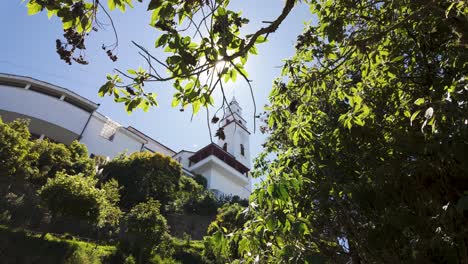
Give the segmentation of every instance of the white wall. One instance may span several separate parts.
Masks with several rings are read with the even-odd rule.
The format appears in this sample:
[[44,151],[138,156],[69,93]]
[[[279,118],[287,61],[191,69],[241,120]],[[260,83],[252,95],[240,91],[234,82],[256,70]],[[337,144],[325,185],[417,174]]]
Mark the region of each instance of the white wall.
[[64,128],[74,133],[79,135],[89,117],[90,113],[60,99],[36,92],[31,90],[27,90],[22,88],[0,85],[0,109],[21,114],[43,120]]
[[147,141],[149,142],[145,144],[145,147],[149,149],[154,152],[158,152],[171,157],[175,154],[173,151],[169,150],[166,148],[162,146],[156,142],[154,142],[150,140]]
[[173,156],[173,159],[179,162],[185,169],[190,170],[189,161],[189,157],[190,157],[195,153],[187,151],[186,151],[182,151]]
[[192,165],[191,169],[196,173],[203,175],[208,181],[208,188],[218,190],[227,195],[237,195],[243,198],[249,198],[251,191],[251,186],[250,177],[247,177],[214,156],[209,156],[203,160],[193,165]]
[[144,140],[136,138],[136,136],[130,136],[130,132],[127,131],[122,127],[117,130],[113,139],[114,140],[109,140],[101,136],[101,132],[106,122],[99,113],[95,113],[90,120],[83,134],[82,138],[80,142],[86,145],[90,154],[106,156],[112,158],[125,151],[129,154],[140,151]]

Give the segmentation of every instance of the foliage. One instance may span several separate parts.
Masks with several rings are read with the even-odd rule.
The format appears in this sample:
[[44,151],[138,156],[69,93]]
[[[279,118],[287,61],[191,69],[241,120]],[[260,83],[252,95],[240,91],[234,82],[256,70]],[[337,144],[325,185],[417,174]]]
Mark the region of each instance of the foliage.
[[194,179],[197,183],[201,185],[205,189],[207,188],[208,182],[206,178],[202,175],[198,174],[195,174]]
[[124,208],[128,209],[140,202],[143,202],[151,198],[160,201],[164,206],[175,199],[178,188],[179,180],[182,174],[180,164],[168,157],[158,153],[140,152],[142,153],[134,153],[129,156],[121,156],[111,161],[105,165],[102,173],[105,180],[111,179],[115,179],[121,187],[120,192],[121,196],[120,205]]
[[[468,5],[466,1],[444,0],[439,1],[405,0],[360,1],[344,0],[305,0],[317,23],[308,24],[297,40],[296,54],[285,62],[281,78],[275,81],[266,115],[269,138],[265,151],[256,164],[256,175],[268,175],[266,179],[251,197],[245,229],[227,237],[220,230],[205,240],[206,250],[221,262],[232,262],[238,253],[245,262],[310,263],[325,259],[331,262],[376,263],[422,263],[467,262],[466,194],[467,156],[467,85]],[[235,81],[237,75],[248,78],[243,68],[250,54],[256,54],[255,44],[264,42],[299,1],[287,0],[281,14],[273,21],[253,34],[242,36],[239,31],[248,21],[237,12],[229,10],[229,1],[217,0],[203,1],[153,0],[147,5],[151,15],[151,25],[163,32],[154,45],[172,54],[163,61],[154,57],[143,47],[136,44],[148,62],[151,72],[140,69],[110,76],[100,90],[100,95],[111,94],[130,111],[138,107],[145,109],[156,104],[155,94],[143,90],[144,83],[151,81],[172,81],[175,89],[173,105],[184,108],[191,104],[194,114],[202,107],[212,104],[211,93],[219,86],[224,93],[222,79]],[[84,49],[84,39],[74,45],[74,32],[89,32],[102,5],[87,1],[46,1],[30,0],[27,5],[31,14],[45,9],[60,18],[69,32],[66,37],[73,48]],[[132,2],[109,0],[109,9],[117,7],[124,11]],[[194,27],[199,38],[192,38],[186,35],[185,27]],[[153,67],[153,62],[168,71],[169,76],[162,76]],[[200,81],[200,75],[208,73],[207,81]],[[238,245],[238,252],[232,252],[232,242]]]
[[51,141],[47,140],[38,140],[34,141],[30,151],[31,166],[34,171],[30,177],[32,181],[39,185],[44,185],[48,178],[53,178],[57,172],[64,172],[73,175],[81,173],[85,175],[89,175],[91,176],[95,174],[95,165],[93,160],[89,158],[86,146],[76,141],[75,141],[69,146],[59,143],[49,142]]
[[39,194],[48,208],[52,211],[53,215],[65,215],[84,220],[101,225],[108,223],[113,224],[117,224],[121,214],[120,210],[110,201],[106,199],[109,192],[95,188],[97,180],[90,177],[86,177],[80,174],[75,176],[69,175],[61,172],[56,174],[56,177],[48,179],[46,184],[39,190]]
[[64,264],[87,264],[85,263],[94,264],[100,264],[101,262],[99,256],[92,251],[90,252],[81,248],[79,248],[73,252],[64,262]]
[[2,263],[74,263],[78,264],[99,263],[108,263],[106,260],[115,253],[115,247],[109,246],[103,246],[87,242],[66,239],[53,236],[49,234],[43,239],[33,233],[25,231],[10,229],[4,226],[0,226],[0,234],[2,238],[0,241],[0,250],[2,253]]
[[[221,89],[224,94],[223,82],[236,81],[238,76],[246,81],[249,86],[248,74],[244,68],[249,56],[258,54],[256,45],[266,42],[270,33],[274,32],[296,4],[297,0],[287,0],[280,15],[266,26],[251,34],[241,34],[241,30],[249,23],[249,19],[242,16],[242,12],[229,9],[229,0],[189,1],[177,0],[152,0],[148,2],[147,9],[150,14],[149,24],[160,33],[155,42],[155,48],[163,48],[167,55],[166,60],[156,58],[145,47],[133,42],[148,65],[148,70],[141,68],[124,71],[117,70],[118,74],[109,74],[105,83],[99,90],[100,95],[113,95],[116,102],[124,103],[126,110],[130,112],[138,107],[146,111],[152,106],[157,105],[156,93],[146,91],[144,83],[172,81],[175,90],[172,106],[181,106],[181,111],[191,104],[194,114],[201,108],[214,104],[212,94],[215,89]],[[89,63],[84,57],[85,41],[88,37],[104,25],[98,21],[110,20],[112,28],[112,10],[117,8],[124,12],[129,7],[133,7],[132,0],[109,0],[107,6],[95,1],[69,0],[44,1],[40,0],[28,0],[27,8],[30,16],[45,10],[49,17],[56,16],[62,21],[65,41],[56,39],[57,52],[61,59],[70,65],[73,61],[83,64]],[[112,61],[118,60],[114,53],[118,45],[118,37],[114,27],[115,43],[101,46]]]
[[27,128],[28,122],[24,120],[16,120],[9,123],[5,123],[0,119],[0,175],[3,177],[7,177],[24,173],[24,169],[28,161],[27,155],[28,155],[31,143],[29,141],[30,134]]
[[125,216],[125,220],[126,232],[128,237],[126,242],[131,252],[138,256],[139,261],[149,258],[150,254],[153,250],[157,253],[159,253],[163,256],[170,255],[170,242],[168,232],[168,228],[166,220],[160,213],[160,208],[161,204],[157,201],[150,198],[147,202],[140,203],[134,206]]
[[245,212],[243,212],[246,208],[236,203],[232,204],[225,204],[221,207],[218,210],[215,221],[212,222],[208,228],[207,234],[210,235],[219,229],[223,230],[227,233],[231,233],[243,228],[244,223],[246,222],[245,216]]
[[168,211],[173,212],[181,213],[185,212],[190,213],[193,211],[188,204],[192,204],[194,200],[197,201],[201,199],[205,192],[203,186],[197,183],[193,178],[182,175],[179,180],[178,185],[178,191],[175,200],[170,203],[168,207]]
[[457,263],[466,261],[466,215],[455,206],[467,189],[468,163],[462,159],[467,155],[467,74],[466,29],[460,28],[468,13],[466,3],[451,1],[366,1],[356,5],[354,1],[310,1],[311,11],[318,16],[318,25],[309,25],[298,39],[295,56],[285,62],[282,79],[277,80],[271,93],[267,115],[268,129],[271,135],[266,145],[266,151],[257,164],[257,175],[266,174],[268,178],[252,196],[249,213],[253,220],[248,221],[244,230],[233,236],[232,241],[238,242],[242,257],[252,261],[284,263],[326,260],[331,262],[376,263],[442,263]]
[[171,258],[162,258],[161,256],[157,255],[153,255],[149,261],[148,263],[153,264],[180,264],[180,262]]
[[212,263],[208,260],[202,256],[202,251],[204,246],[202,241],[186,240],[179,240],[173,237],[173,243],[175,252],[172,257],[173,258],[178,261],[185,264]]
[[216,210],[222,205],[211,191],[204,191],[201,195],[197,196],[191,196],[187,202],[183,204],[184,212],[201,215],[212,215],[216,214]]

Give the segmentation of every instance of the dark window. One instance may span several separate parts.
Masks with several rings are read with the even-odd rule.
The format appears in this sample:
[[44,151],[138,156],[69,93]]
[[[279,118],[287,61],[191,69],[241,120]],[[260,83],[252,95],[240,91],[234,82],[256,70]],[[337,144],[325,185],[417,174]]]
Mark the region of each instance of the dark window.
[[227,143],[224,143],[223,148],[224,151],[227,151]]
[[91,159],[95,157],[95,154],[91,153],[90,156]]
[[245,156],[245,152],[243,144],[240,144],[241,154],[243,156]]
[[36,134],[31,132],[30,135],[30,139],[33,140],[39,139],[41,135],[40,134]]

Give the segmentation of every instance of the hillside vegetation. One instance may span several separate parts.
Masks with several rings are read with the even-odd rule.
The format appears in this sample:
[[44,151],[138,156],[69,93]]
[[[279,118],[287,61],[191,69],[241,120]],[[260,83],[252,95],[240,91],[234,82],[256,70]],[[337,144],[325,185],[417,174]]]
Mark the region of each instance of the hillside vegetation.
[[[204,245],[202,241],[192,241],[190,232],[183,223],[186,219],[214,219],[220,206],[241,203],[246,206],[248,202],[235,197],[217,198],[208,190],[202,176],[192,178],[184,176],[179,163],[167,156],[145,152],[127,155],[123,154],[108,162],[102,157],[90,158],[84,145],[74,141],[70,146],[45,140],[30,140],[27,121],[21,120],[5,123],[0,120],[0,203],[0,218],[2,238],[0,242],[0,251],[4,262],[9,263],[174,263],[212,263],[203,253]],[[178,220],[171,226],[167,221],[168,216]],[[197,237],[207,232],[197,228]],[[179,239],[172,235],[178,233]]]

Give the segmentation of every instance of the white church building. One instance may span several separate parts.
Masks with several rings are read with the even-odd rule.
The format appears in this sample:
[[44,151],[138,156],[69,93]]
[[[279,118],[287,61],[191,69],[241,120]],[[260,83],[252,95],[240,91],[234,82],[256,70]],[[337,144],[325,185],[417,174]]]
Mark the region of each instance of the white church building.
[[112,158],[125,151],[129,153],[143,151],[158,152],[172,157],[182,165],[184,173],[189,176],[196,174],[204,175],[208,182],[208,188],[219,194],[228,195],[236,195],[247,199],[251,192],[249,137],[250,133],[246,127],[246,122],[242,117],[242,109],[234,98],[225,110],[225,114],[220,124],[224,131],[225,138],[218,140],[217,144],[212,143],[196,151],[181,150],[177,152],[131,126],[125,127],[105,116],[97,111],[99,105],[67,89],[28,77],[0,73],[0,116],[5,123],[18,118],[30,119],[29,129],[34,138],[48,138],[54,141],[69,144],[76,139],[87,146],[90,155],[100,155]]

